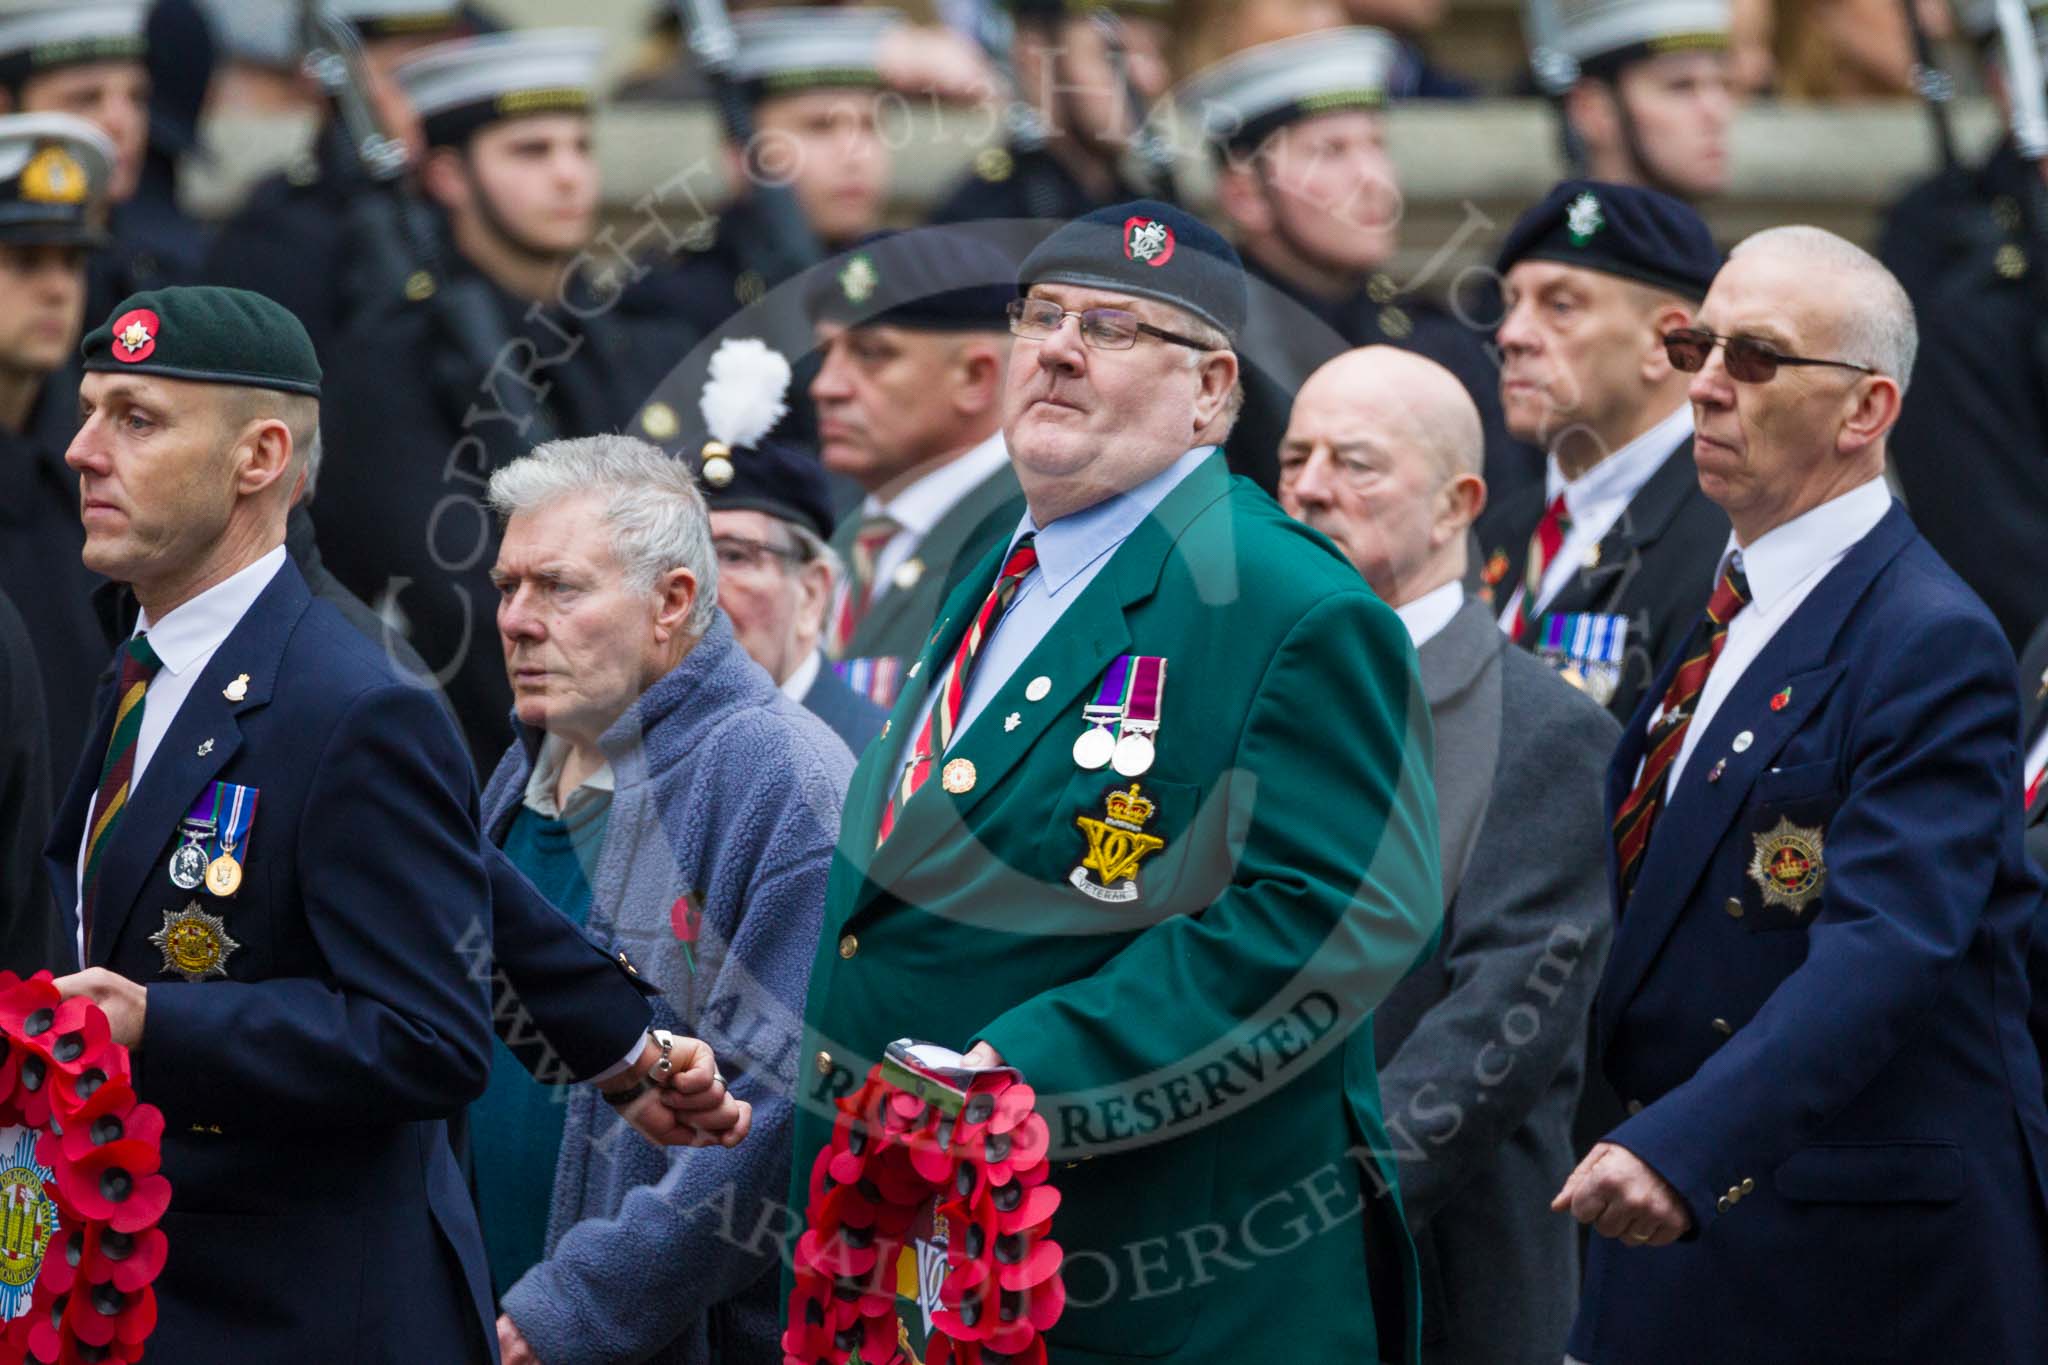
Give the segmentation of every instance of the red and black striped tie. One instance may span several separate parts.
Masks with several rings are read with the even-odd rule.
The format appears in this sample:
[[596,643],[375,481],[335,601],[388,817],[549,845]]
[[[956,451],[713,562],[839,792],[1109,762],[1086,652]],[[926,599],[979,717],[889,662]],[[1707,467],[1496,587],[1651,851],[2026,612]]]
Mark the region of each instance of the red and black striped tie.
[[934,761],[946,751],[962,712],[969,675],[983,645],[1014,598],[1025,577],[1035,570],[1038,562],[1033,535],[1027,533],[1009,554],[995,583],[963,639],[905,763],[904,772],[880,818],[875,846],[879,847],[888,839],[901,808],[929,777]]
[[1730,621],[1750,600],[1750,590],[1742,571],[1731,558],[1688,642],[1685,658],[1664,695],[1661,716],[1649,735],[1640,778],[1621,806],[1613,824],[1624,904],[1629,896],[1657,816],[1663,804],[1665,780],[1680,751],[1706,679],[1725,646]]
[[1525,641],[1535,621],[1545,573],[1559,551],[1570,528],[1570,518],[1563,493],[1559,492],[1550,502],[1529,543],[1521,590],[1511,622],[1510,639],[1519,645]]
[[148,684],[163,665],[142,633],[131,637],[122,650],[116,718],[92,807],[81,892],[83,930],[89,937],[103,859],[129,799]]

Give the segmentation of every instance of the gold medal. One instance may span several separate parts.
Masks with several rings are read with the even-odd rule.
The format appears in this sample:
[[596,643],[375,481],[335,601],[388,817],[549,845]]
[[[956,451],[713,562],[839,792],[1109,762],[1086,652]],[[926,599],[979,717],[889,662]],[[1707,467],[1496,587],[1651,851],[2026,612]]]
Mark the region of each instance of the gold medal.
[[228,933],[221,917],[205,912],[195,900],[183,911],[164,911],[164,925],[148,940],[162,951],[164,973],[175,972],[193,984],[215,976],[226,977],[225,963],[240,946]]
[[235,894],[242,880],[242,868],[231,852],[224,852],[207,866],[205,877],[207,889],[216,896],[225,897]]
[[1101,726],[1094,726],[1077,739],[1073,747],[1073,759],[1078,766],[1087,770],[1099,770],[1110,763],[1116,750],[1116,742],[1109,730]]

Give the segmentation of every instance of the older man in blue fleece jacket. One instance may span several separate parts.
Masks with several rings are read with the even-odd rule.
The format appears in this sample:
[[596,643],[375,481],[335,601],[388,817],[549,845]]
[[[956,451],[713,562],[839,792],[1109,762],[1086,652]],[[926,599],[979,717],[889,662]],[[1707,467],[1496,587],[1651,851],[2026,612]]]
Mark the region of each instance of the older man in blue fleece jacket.
[[547,444],[493,476],[490,501],[507,523],[494,574],[501,593],[498,622],[515,697],[518,736],[484,793],[485,828],[560,909],[662,986],[656,1022],[710,1042],[736,1095],[753,1103],[753,1130],[738,1146],[658,1150],[636,1140],[600,1097],[544,1089],[505,1053],[474,1116],[475,1178],[502,1309],[498,1331],[506,1365],[589,1365],[632,1360],[678,1365],[780,1360],[776,1268],[790,1158],[790,1109],[802,1007],[852,755],[824,723],[784,696],[739,645],[717,603],[717,566],[704,505],[687,466],[630,437],[604,436]]

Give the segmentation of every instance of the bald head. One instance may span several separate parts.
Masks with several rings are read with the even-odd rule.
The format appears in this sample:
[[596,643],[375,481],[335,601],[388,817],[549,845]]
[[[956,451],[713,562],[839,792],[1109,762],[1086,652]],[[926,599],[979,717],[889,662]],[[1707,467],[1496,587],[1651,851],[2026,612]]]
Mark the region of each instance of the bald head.
[[1465,532],[1484,504],[1482,427],[1476,405],[1454,375],[1433,361],[1387,345],[1349,351],[1322,366],[1300,387],[1281,449],[1281,501],[1290,513],[1332,538],[1383,597],[1398,606],[1463,575]]

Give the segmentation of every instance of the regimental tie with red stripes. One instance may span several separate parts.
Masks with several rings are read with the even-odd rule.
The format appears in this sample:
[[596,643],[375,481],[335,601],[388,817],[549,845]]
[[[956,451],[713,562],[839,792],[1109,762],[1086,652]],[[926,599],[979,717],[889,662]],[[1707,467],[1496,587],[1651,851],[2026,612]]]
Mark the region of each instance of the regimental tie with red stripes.
[[116,717],[92,806],[81,896],[83,928],[89,938],[103,857],[120,822],[130,794],[148,684],[163,665],[142,633],[131,637],[122,650]]
[[969,678],[982,646],[1015,597],[1024,579],[1037,568],[1038,560],[1033,534],[1026,534],[1010,552],[995,583],[957,649],[937,695],[904,765],[904,772],[879,820],[876,841],[877,849],[889,838],[900,810],[929,777],[935,762],[947,750],[963,708]]
[[1550,501],[1530,541],[1522,581],[1509,634],[1514,643],[1524,643],[1533,625],[1533,611],[1539,601],[1545,572],[1556,556],[1569,530],[1571,520],[1561,491]]
[[851,552],[850,579],[839,606],[827,650],[834,659],[843,657],[855,633],[873,605],[876,586],[876,564],[882,550],[901,528],[898,523],[885,515],[877,515],[864,520],[857,530]]
[[1687,644],[1684,661],[1664,694],[1661,714],[1648,739],[1640,777],[1618,811],[1613,827],[1617,848],[1622,899],[1625,905],[1662,803],[1666,777],[1681,750],[1696,705],[1712,667],[1725,646],[1730,621],[1750,602],[1750,590],[1741,570],[1731,558]]

